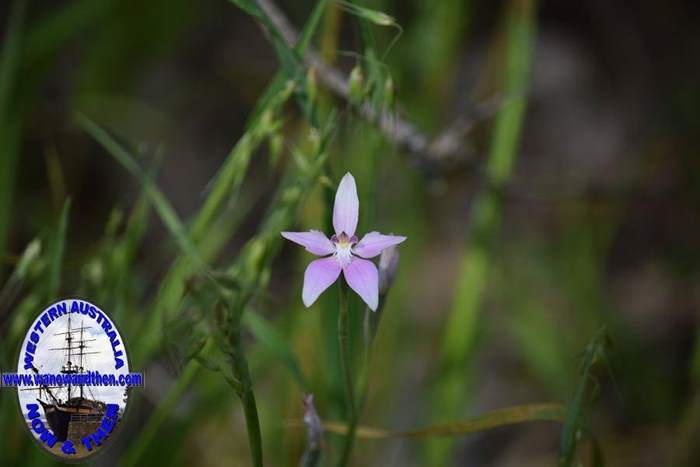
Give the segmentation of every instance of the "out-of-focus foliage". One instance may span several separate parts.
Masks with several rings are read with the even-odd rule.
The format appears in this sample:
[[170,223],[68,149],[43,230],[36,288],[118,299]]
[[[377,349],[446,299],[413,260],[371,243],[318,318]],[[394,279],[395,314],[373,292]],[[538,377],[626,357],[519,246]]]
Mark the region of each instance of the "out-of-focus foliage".
[[[68,0],[52,2],[13,0],[0,4],[0,369],[11,370],[27,326],[44,306],[62,297],[84,296],[112,314],[128,344],[132,367],[146,372],[146,387],[135,391],[116,443],[93,463],[103,465],[336,465],[349,423],[338,340],[338,289],[332,288],[308,311],[301,305],[301,280],[310,255],[284,245],[281,230],[329,229],[334,190],[341,175],[350,170],[358,181],[361,227],[405,234],[396,277],[378,315],[367,314],[358,297],[349,297],[349,343],[359,417],[350,465],[615,465],[698,465],[700,461],[700,347],[697,343],[700,272],[700,160],[696,155],[700,103],[697,7],[679,2],[645,2],[633,11],[620,2],[448,1],[304,1]],[[3,466],[48,465],[57,463],[38,450],[21,425],[14,392],[0,390],[0,450]],[[319,443],[316,413],[327,426]]]

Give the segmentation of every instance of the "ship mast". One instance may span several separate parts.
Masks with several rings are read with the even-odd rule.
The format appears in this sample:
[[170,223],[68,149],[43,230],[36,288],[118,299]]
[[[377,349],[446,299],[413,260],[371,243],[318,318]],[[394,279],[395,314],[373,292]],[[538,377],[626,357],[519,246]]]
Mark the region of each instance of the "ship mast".
[[[72,344],[73,337],[71,331],[71,316],[69,313],[68,318],[68,328],[66,337],[67,347],[67,368],[62,369],[62,373],[67,374],[73,373],[72,368]],[[68,384],[67,391],[67,402],[71,400],[71,384]]]
[[[88,354],[96,354],[101,352],[85,352],[86,342],[94,341],[97,339],[84,339],[84,330],[90,328],[90,326],[84,326],[84,322],[81,322],[79,338],[73,335],[79,330],[72,330],[71,316],[69,313],[68,318],[67,332],[57,333],[54,335],[65,335],[66,346],[61,348],[54,348],[49,350],[61,350],[66,351],[66,364],[61,367],[61,373],[68,375],[76,374],[84,372],[84,356]],[[67,385],[67,404],[72,398],[72,384]],[[80,401],[84,396],[84,385],[79,383]],[[73,360],[74,356],[78,358],[78,362],[74,365]],[[79,350],[77,354],[73,354],[75,350]]]
[[[81,321],[80,334],[79,347],[80,351],[79,358],[79,370],[81,373],[84,372],[83,362],[84,350],[85,345],[83,336],[84,326],[84,321]],[[80,388],[80,395],[81,401],[83,398],[83,386],[81,383]]]

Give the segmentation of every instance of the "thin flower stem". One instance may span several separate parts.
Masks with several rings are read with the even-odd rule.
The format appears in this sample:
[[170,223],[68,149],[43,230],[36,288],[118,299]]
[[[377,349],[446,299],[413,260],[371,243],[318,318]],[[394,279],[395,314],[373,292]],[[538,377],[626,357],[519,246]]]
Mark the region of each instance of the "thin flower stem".
[[338,332],[340,347],[340,354],[345,386],[347,414],[348,422],[348,430],[338,464],[339,467],[343,467],[347,465],[351,455],[357,424],[357,413],[355,405],[355,399],[350,357],[348,295],[348,287],[343,279],[339,283],[339,301]]
[[252,383],[247,360],[241,337],[240,324],[240,315],[237,315],[229,335],[229,341],[232,350],[231,359],[231,367],[233,375],[238,384],[234,387],[243,407],[252,462],[254,467],[263,467],[263,460],[261,434],[256,402],[252,387]]
[[243,385],[239,395],[243,407],[245,418],[249,444],[253,465],[256,467],[263,467],[262,454],[262,446],[260,428],[255,397],[252,389],[247,361],[243,356],[236,359],[234,373]]
[[244,389],[241,400],[243,406],[249,443],[253,465],[257,467],[262,467],[262,448],[260,428],[255,397],[253,391],[249,388]]

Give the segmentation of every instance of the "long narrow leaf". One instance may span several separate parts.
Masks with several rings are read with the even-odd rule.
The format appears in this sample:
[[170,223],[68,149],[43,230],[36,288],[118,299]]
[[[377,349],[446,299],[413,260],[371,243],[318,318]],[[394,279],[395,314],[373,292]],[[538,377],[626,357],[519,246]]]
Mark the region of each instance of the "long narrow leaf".
[[328,0],[321,0],[318,1],[301,32],[299,40],[295,47],[299,54],[303,54],[309,45],[320,23],[320,21],[327,6]]
[[594,365],[604,358],[608,341],[606,329],[600,329],[587,346],[581,366],[580,378],[573,397],[568,406],[566,418],[562,431],[560,450],[560,466],[567,467],[573,465],[577,444],[579,438],[578,433],[583,429],[582,424],[583,412],[590,399],[591,388],[593,383],[592,374]]
[[[356,434],[359,438],[370,439],[405,438],[420,439],[434,437],[458,437],[502,427],[528,422],[545,421],[562,422],[565,417],[566,411],[564,406],[554,403],[543,403],[516,406],[495,410],[484,415],[466,420],[431,425],[423,428],[412,430],[391,430],[362,426],[358,426]],[[332,433],[345,434],[348,428],[344,423],[329,422],[323,422],[324,430]]]
[[99,143],[124,167],[141,182],[149,195],[156,211],[166,227],[182,249],[197,266],[205,271],[206,267],[200,258],[187,232],[175,210],[165,196],[155,185],[150,177],[138,164],[127,150],[120,144],[104,129],[84,115],[78,114],[76,118],[76,123],[95,139]]
[[[478,334],[479,324],[479,313],[485,292],[492,259],[493,243],[498,234],[502,215],[501,191],[509,182],[516,157],[528,97],[522,92],[528,87],[535,36],[535,10],[534,1],[510,1],[504,30],[506,42],[503,82],[501,86],[504,92],[521,96],[502,108],[496,118],[491,138],[491,146],[487,163],[488,187],[474,200],[468,233],[455,288],[455,292],[449,316],[445,327],[440,367],[442,371],[433,398],[435,419],[440,420],[461,409],[467,403],[469,391],[465,369],[469,367]],[[444,442],[436,442],[428,446],[428,454],[431,464],[442,465],[449,459],[451,444]]]
[[30,269],[40,258],[42,251],[41,239],[35,238],[26,247],[15,268],[10,277],[0,290],[0,330],[9,314],[9,305],[15,298],[21,289]]
[[62,209],[58,225],[53,237],[50,255],[49,273],[46,294],[46,300],[56,299],[60,285],[61,274],[66,237],[67,233],[68,217],[70,207],[70,200],[66,200]]

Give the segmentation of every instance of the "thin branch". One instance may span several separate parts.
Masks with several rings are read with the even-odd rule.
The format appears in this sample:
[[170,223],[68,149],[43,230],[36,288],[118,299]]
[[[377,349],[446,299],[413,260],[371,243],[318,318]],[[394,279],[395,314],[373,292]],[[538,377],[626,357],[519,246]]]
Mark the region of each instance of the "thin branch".
[[[359,107],[360,114],[369,121],[377,124],[388,140],[395,144],[398,148],[411,156],[412,163],[421,168],[430,171],[440,172],[469,162],[476,156],[470,145],[466,144],[466,136],[472,129],[476,120],[493,114],[503,104],[502,99],[491,99],[466,114],[461,116],[434,138],[425,134],[414,125],[395,112],[383,111],[377,112],[368,102]],[[314,68],[321,83],[337,96],[349,101],[350,89],[348,81],[342,72],[326,63],[317,52],[309,47],[302,57],[308,66]],[[292,47],[298,42],[299,34],[286,16],[272,0],[257,0],[259,4],[284,39]]]

